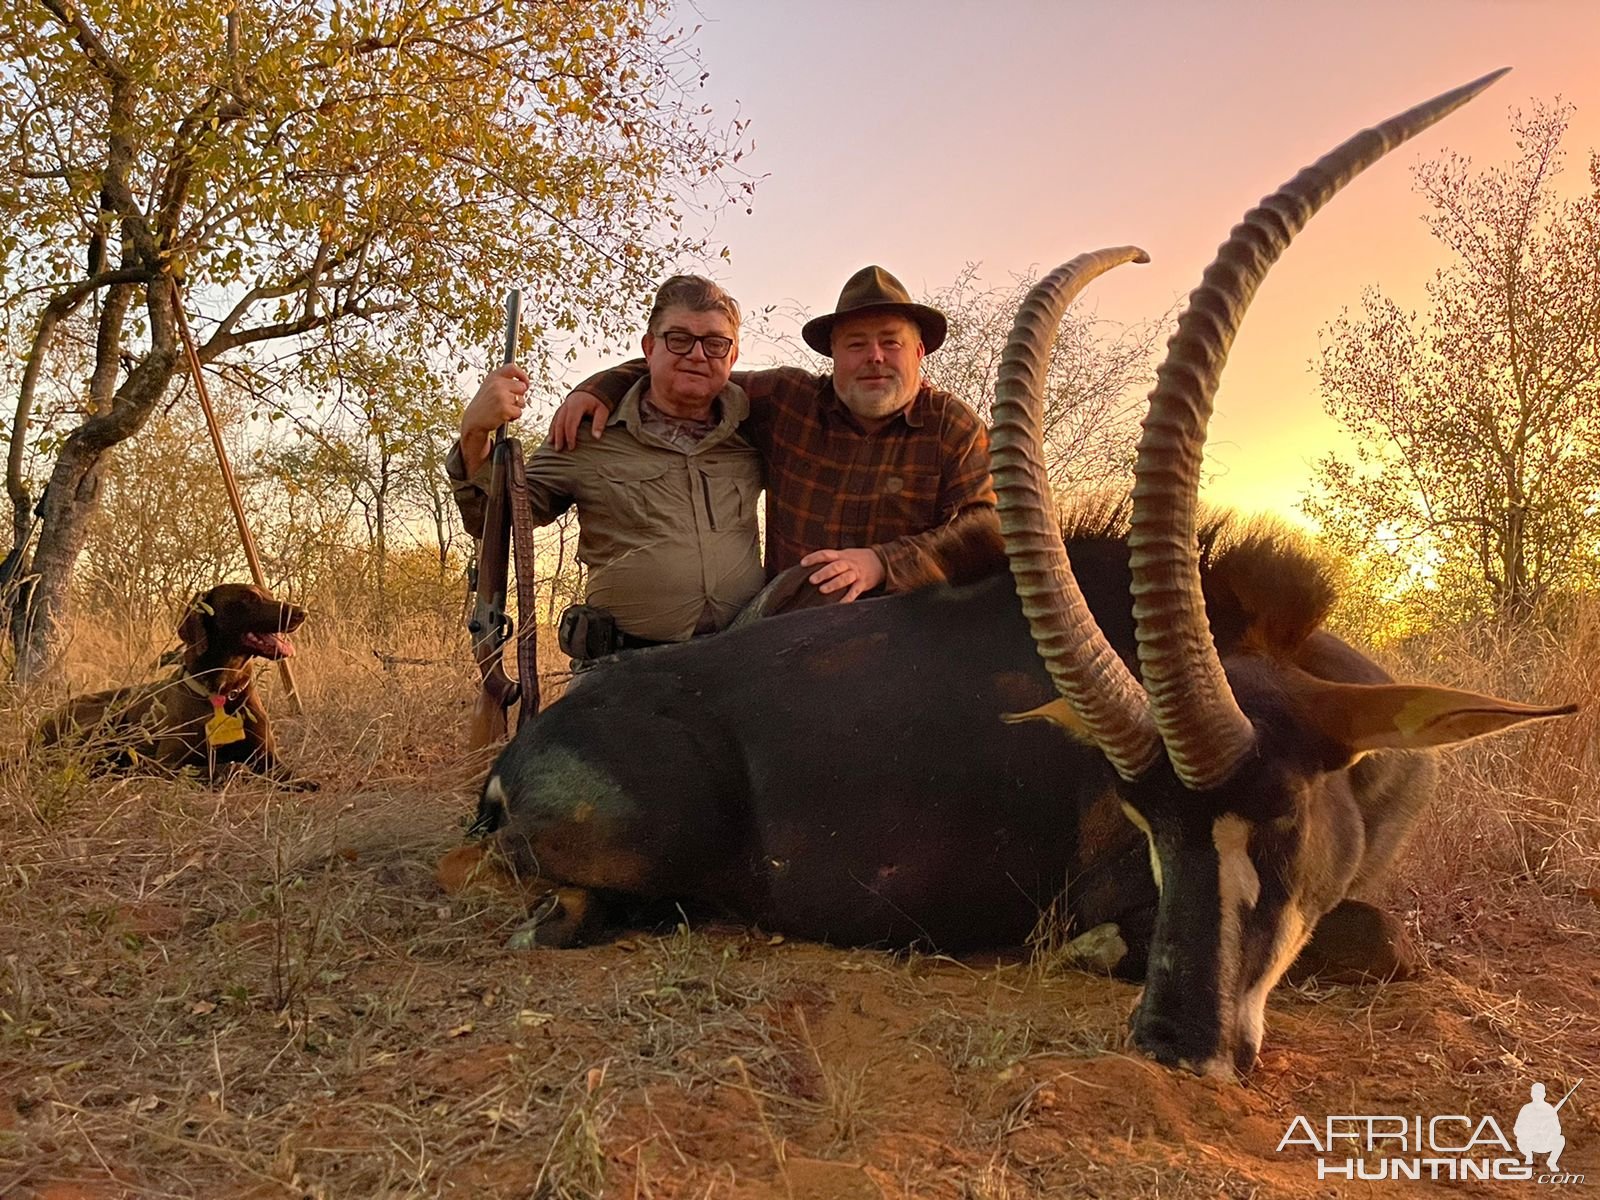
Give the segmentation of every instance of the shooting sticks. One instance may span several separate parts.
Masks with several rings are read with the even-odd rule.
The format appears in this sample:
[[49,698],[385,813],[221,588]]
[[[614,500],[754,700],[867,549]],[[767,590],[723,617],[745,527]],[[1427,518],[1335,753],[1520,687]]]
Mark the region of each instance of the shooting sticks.
[[[176,277],[169,277],[173,299],[175,319],[185,350],[187,359],[240,535],[254,583],[265,591],[266,586],[263,572],[253,537],[247,524],[237,483],[229,462],[203,377],[202,368],[185,315],[182,295]],[[292,712],[299,716],[303,709],[288,659],[279,659],[278,663]]]

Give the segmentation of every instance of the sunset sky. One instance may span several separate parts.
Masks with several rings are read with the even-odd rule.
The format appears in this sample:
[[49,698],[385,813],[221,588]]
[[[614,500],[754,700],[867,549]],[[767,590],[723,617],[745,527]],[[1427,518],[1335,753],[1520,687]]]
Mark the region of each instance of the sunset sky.
[[1411,165],[1451,148],[1487,165],[1511,157],[1508,108],[1559,95],[1576,104],[1564,184],[1574,190],[1584,181],[1589,147],[1600,147],[1600,4],[1592,0],[1459,0],[1452,2],[1245,3],[1239,0],[1104,4],[946,0],[699,0],[706,100],[721,114],[749,117],[756,150],[742,164],[761,176],[753,215],[724,213],[712,236],[732,257],[712,272],[747,306],[776,303],[827,312],[848,274],[871,261],[887,266],[915,292],[947,285],[972,261],[990,284],[1045,270],[1083,250],[1133,241],[1151,252],[1151,266],[1123,268],[1098,282],[1082,301],[1114,321],[1153,317],[1192,287],[1230,227],[1258,198],[1355,131],[1502,65],[1515,70],[1486,94],[1368,171],[1315,219],[1266,281],[1235,346],[1212,423],[1213,499],[1253,509],[1288,511],[1305,487],[1311,457],[1337,437],[1319,405],[1310,368],[1319,329],[1374,283],[1406,303],[1420,303],[1428,274],[1444,261],[1421,221],[1424,203],[1411,189]]

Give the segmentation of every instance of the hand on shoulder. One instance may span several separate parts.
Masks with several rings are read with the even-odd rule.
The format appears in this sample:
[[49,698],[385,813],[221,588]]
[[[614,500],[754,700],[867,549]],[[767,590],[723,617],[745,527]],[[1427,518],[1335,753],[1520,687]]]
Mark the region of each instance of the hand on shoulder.
[[557,450],[570,450],[577,447],[585,420],[589,421],[591,428],[590,437],[601,439],[610,411],[599,397],[585,391],[575,390],[567,395],[552,418],[549,434],[550,445]]

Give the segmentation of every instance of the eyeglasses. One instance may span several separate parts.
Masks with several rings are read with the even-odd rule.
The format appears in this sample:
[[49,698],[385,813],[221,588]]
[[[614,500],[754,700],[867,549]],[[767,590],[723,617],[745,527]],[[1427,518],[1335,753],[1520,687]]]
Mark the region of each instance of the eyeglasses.
[[691,353],[696,343],[701,345],[707,359],[719,360],[727,357],[733,346],[733,339],[718,335],[696,335],[680,330],[669,330],[660,335],[667,349],[676,356],[685,356]]

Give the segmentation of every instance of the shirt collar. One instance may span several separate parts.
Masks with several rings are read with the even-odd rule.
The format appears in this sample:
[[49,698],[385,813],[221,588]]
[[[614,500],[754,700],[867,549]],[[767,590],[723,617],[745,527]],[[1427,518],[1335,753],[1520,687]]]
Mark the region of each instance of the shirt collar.
[[[749,399],[744,389],[730,382],[718,395],[714,403],[719,416],[717,427],[707,436],[707,440],[724,436],[724,430],[733,430],[749,416]],[[607,425],[624,424],[637,437],[641,428],[641,401],[649,383],[649,376],[645,375],[629,388],[607,421]]]

